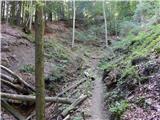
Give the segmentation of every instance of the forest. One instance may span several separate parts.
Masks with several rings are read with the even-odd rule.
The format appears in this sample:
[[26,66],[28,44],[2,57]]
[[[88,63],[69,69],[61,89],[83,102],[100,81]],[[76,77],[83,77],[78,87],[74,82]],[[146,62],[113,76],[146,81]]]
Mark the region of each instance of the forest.
[[160,120],[160,0],[70,0],[0,0],[1,12],[1,20],[0,27],[1,33],[0,37],[1,41],[1,47],[0,82],[1,88],[0,92],[1,98],[1,120]]

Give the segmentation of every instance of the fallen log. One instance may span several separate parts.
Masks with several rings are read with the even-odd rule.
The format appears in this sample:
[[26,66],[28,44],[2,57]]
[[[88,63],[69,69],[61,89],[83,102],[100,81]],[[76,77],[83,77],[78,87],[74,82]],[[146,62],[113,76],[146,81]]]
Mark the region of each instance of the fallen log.
[[3,108],[11,114],[18,120],[25,120],[25,117],[23,116],[10,105],[5,101],[3,100],[1,100],[1,104]]
[[7,75],[0,73],[1,78],[9,81],[14,83],[15,82],[17,81],[13,78]]
[[[17,100],[26,101],[35,101],[36,97],[37,96],[26,95],[22,95],[12,94],[0,92],[1,98],[5,98]],[[72,104],[73,100],[68,98],[53,97],[45,97],[45,101],[48,102],[53,102],[67,104]]]
[[87,97],[87,95],[83,95],[83,93],[78,99],[74,101],[71,105],[62,112],[60,116],[62,116],[62,118],[65,118],[70,112],[71,111],[76,108],[76,106],[80,105]]
[[16,79],[20,82],[24,84],[26,86],[31,90],[34,92],[35,92],[35,91],[34,87],[33,87],[26,82],[20,77],[17,75],[12,71],[6,67],[2,65],[0,65],[1,69],[9,73]]
[[18,85],[16,85],[12,83],[9,81],[7,81],[3,79],[0,80],[0,81],[6,85],[10,87],[12,87],[12,88],[24,93],[25,91],[25,93],[28,92],[24,90],[22,86]]
[[[86,81],[88,79],[83,79],[81,80],[77,83],[71,86],[58,94],[56,97],[60,97],[71,89],[75,88],[79,85]],[[25,120],[29,120],[32,116],[35,116],[35,112],[33,112],[32,115],[31,115]],[[45,106],[48,107],[54,103],[52,102],[50,103],[49,103]]]
[[59,97],[63,95],[65,93],[74,88],[75,88],[87,80],[86,78],[85,78],[81,80],[75,84],[74,84],[63,91],[58,94],[57,97]]

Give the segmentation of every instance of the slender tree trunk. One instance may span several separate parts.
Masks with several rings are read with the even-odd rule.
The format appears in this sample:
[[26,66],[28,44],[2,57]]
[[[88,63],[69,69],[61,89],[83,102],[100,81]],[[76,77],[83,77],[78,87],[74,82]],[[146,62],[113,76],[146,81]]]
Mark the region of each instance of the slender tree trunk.
[[16,24],[19,25],[21,24],[21,7],[22,1],[18,1],[18,9],[17,13],[16,17],[17,15],[16,20]]
[[31,32],[32,26],[32,0],[30,0],[30,16],[29,20],[30,18],[29,23],[29,29]]
[[73,30],[72,43],[72,49],[74,46],[75,34],[75,0],[73,0]]
[[44,30],[44,24],[43,13],[43,9],[42,2],[38,1],[40,2],[37,2],[36,6],[35,27],[35,72],[36,88],[36,119],[39,120],[45,120],[45,92],[44,75],[44,42],[43,38]]
[[22,24],[26,23],[25,22],[25,1],[21,1],[23,2],[22,5],[23,3],[22,8]]
[[[141,9],[140,14],[140,22],[142,28],[143,26],[144,18],[143,14],[143,10]],[[142,8],[142,0],[139,0],[139,3],[141,7]]]
[[11,24],[13,24],[15,23],[15,17],[16,5],[16,1],[11,1],[11,12],[10,10],[11,14],[11,22],[10,20]]
[[6,1],[6,23],[8,26],[8,20],[9,14],[8,13],[9,9],[9,5],[7,0]]
[[52,12],[50,10],[48,17],[49,21],[52,22]]
[[159,8],[160,4],[160,1],[157,1],[158,6],[157,4],[155,11],[156,22],[158,25],[160,14],[160,6]]
[[105,3],[104,2],[106,1],[103,0],[103,13],[105,25],[105,35],[106,47],[108,47],[108,42],[107,29],[107,23],[105,10]]
[[5,14],[4,16],[5,12],[5,1],[1,1],[1,19],[2,21],[5,20]]

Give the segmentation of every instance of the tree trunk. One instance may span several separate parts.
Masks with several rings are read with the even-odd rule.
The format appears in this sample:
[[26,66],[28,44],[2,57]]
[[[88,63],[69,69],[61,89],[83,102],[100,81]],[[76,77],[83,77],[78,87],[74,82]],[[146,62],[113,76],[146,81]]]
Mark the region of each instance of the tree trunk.
[[18,9],[17,13],[16,17],[17,15],[16,20],[16,24],[19,25],[21,24],[21,7],[22,1],[18,1]]
[[105,10],[105,3],[104,2],[106,1],[103,0],[103,13],[105,26],[105,35],[106,47],[108,47],[108,42],[107,29],[107,23]]
[[75,34],[75,0],[73,0],[73,10],[74,8],[73,13],[73,30],[72,43],[72,49],[74,46]]
[[23,3],[22,8],[22,24],[26,23],[25,22],[25,1],[22,1],[22,5]]
[[[144,18],[143,14],[143,10],[141,8],[140,15],[140,22],[142,28],[143,26]],[[142,0],[139,0],[140,7],[142,8],[142,4],[143,6],[142,1]]]
[[29,25],[29,29],[31,32],[32,26],[32,0],[30,0],[30,12]]
[[9,5],[7,0],[6,1],[6,23],[8,26],[8,22],[9,14],[8,13],[9,9]]
[[40,2],[37,2],[36,6],[35,27],[35,72],[36,88],[36,119],[39,120],[45,120],[45,92],[44,75],[44,43],[43,39],[44,29],[44,24],[43,13],[43,9],[42,2],[38,1]]
[[48,19],[51,23],[52,21],[52,13],[53,12],[49,11]]
[[5,1],[1,1],[1,20],[4,21],[5,19],[5,14],[4,16],[5,10]]
[[16,5],[16,1],[10,1],[11,3],[11,9],[10,13],[11,11],[11,16],[10,23],[13,25],[15,22],[15,17]]

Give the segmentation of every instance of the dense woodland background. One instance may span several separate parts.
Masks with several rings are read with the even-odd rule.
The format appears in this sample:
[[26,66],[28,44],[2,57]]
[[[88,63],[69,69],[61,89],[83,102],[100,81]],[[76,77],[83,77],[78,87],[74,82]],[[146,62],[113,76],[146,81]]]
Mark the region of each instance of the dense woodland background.
[[35,120],[100,120],[141,120],[160,120],[160,0],[146,1],[141,0],[133,1],[95,1],[79,1],[75,0],[53,1],[2,1],[1,3],[1,68],[2,71],[1,76],[1,102],[2,106],[1,119],[8,120]]

